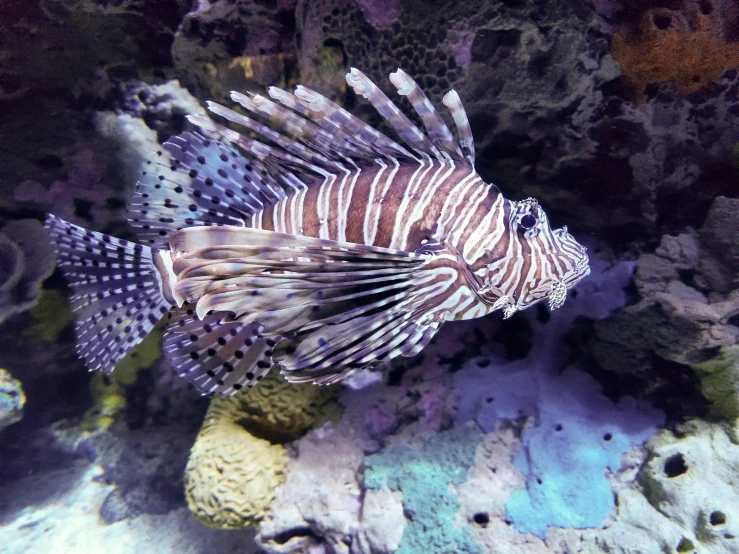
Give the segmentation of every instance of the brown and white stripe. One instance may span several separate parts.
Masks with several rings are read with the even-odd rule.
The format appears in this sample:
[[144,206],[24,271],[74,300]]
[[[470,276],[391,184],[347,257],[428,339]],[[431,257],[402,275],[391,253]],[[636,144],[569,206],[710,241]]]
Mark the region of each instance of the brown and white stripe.
[[[299,85],[294,93],[271,87],[268,97],[234,92],[231,97],[244,113],[209,101],[208,110],[238,130],[199,115],[188,118],[205,132],[224,138],[226,144],[188,131],[169,140],[160,154],[143,173],[129,206],[130,221],[145,246],[120,246],[143,259],[144,291],[159,283],[158,294],[150,293],[152,310],[173,303],[164,349],[178,372],[204,392],[226,395],[256,384],[276,361],[289,380],[328,384],[393,357],[418,353],[447,320],[476,318],[500,309],[506,317],[544,298],[556,309],[570,288],[589,272],[586,252],[565,229],[552,230],[543,211],[532,198],[517,203],[504,198],[496,186],[484,182],[474,169],[475,151],[469,121],[456,92],[450,91],[443,100],[456,126],[458,141],[416,82],[400,69],[389,78],[418,114],[426,131],[421,130],[364,74],[352,68],[346,81],[356,94],[367,99],[405,144],[399,144],[316,92]],[[105,348],[89,347],[95,365],[109,370],[129,346],[109,355],[108,334],[94,326]],[[94,303],[108,270],[97,270],[101,279],[84,276],[86,314]],[[79,274],[86,254],[76,252],[77,240],[60,240]],[[127,297],[115,305],[117,324],[128,328],[120,307],[130,305],[134,289],[116,292]],[[84,232],[55,220],[50,230],[85,237]],[[151,325],[156,315],[147,312],[145,319]]]

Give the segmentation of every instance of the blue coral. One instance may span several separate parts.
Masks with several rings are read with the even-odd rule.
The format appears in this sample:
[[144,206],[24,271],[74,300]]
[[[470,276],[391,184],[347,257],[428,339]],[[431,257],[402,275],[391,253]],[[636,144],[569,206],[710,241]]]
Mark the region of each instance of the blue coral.
[[566,355],[562,350],[563,336],[577,317],[603,319],[627,301],[622,290],[630,280],[633,264],[623,263],[611,268],[601,261],[594,261],[592,275],[578,288],[584,294],[569,299],[563,308],[552,313],[548,322],[538,321],[532,313],[525,313],[534,332],[534,342],[528,358],[516,361],[486,360],[482,365],[470,364],[455,375],[455,384],[460,392],[457,426],[474,419],[486,433],[494,431],[500,421],[530,418],[536,425],[523,429],[521,449],[514,459],[514,465],[526,478],[526,488],[512,492],[506,504],[506,517],[516,529],[543,537],[550,526],[584,528],[599,527],[615,507],[615,496],[606,478],[606,471],[618,472],[623,454],[632,446],[648,442],[665,416],[654,408],[641,406],[631,397],[614,403],[604,396],[598,383],[586,373],[570,368],[559,374],[558,368],[566,366]]
[[544,538],[549,526],[581,528],[597,527],[608,517],[615,505],[613,492],[606,478],[606,471],[616,472],[621,464],[621,458],[633,444],[641,444],[652,438],[663,417],[657,410],[642,408],[630,397],[615,404],[601,394],[597,383],[589,376],[572,368],[559,376],[541,374],[537,377],[540,402],[538,408],[538,425],[525,431],[522,438],[522,448],[514,459],[514,466],[526,476],[526,488],[513,491],[506,504],[507,517],[519,531],[532,533]]

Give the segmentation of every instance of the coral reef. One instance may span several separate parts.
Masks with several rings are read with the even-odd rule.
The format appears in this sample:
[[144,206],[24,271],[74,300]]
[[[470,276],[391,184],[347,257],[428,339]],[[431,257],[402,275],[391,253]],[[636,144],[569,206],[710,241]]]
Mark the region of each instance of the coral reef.
[[20,383],[11,376],[6,370],[0,369],[0,431],[6,427],[21,420],[26,399]]
[[[526,488],[515,490],[506,504],[507,519],[519,530],[544,537],[549,526],[577,528],[597,527],[608,518],[615,506],[613,491],[603,474],[619,472],[623,455],[634,445],[641,445],[650,439],[663,418],[654,411],[641,408],[630,398],[623,399],[616,405],[599,394],[599,388],[592,378],[570,368],[556,378],[540,376],[538,380],[532,380],[539,395],[537,427],[524,432],[522,448],[514,459],[514,467],[526,476]],[[505,396],[508,392],[503,388],[495,394]],[[526,409],[520,409],[519,414],[527,413]]]
[[[645,394],[657,401],[662,398],[676,410],[700,412],[701,399],[689,396],[694,391],[692,365],[704,378],[707,398],[719,402],[714,408],[725,417],[735,413],[735,409],[725,403],[731,395],[726,393],[735,381],[731,369],[716,373],[717,366],[703,363],[713,359],[720,347],[734,345],[738,339],[739,291],[736,280],[738,274],[736,245],[733,240],[739,223],[739,201],[718,196],[715,200],[703,227],[697,233],[690,230],[677,236],[664,236],[654,254],[643,254],[636,263],[635,283],[640,297],[638,302],[621,310],[608,320],[596,324],[596,338],[592,345],[593,354],[604,369],[620,374],[627,372],[636,374]],[[726,380],[721,386],[715,379],[725,376]],[[706,377],[714,368],[710,380]]]
[[[625,262],[611,268],[602,260],[593,262],[593,271],[576,298],[571,298],[544,323],[531,319],[535,334],[530,354],[521,360],[493,363],[487,358],[479,359],[477,364],[470,364],[455,375],[455,384],[460,390],[457,424],[474,419],[485,432],[494,432],[501,421],[513,421],[528,417],[535,418],[534,426],[522,429],[521,449],[514,459],[514,468],[524,475],[526,487],[513,491],[505,505],[505,519],[520,531],[546,537],[549,526],[587,528],[600,526],[615,508],[612,487],[604,475],[619,473],[622,457],[634,445],[638,446],[650,439],[663,418],[654,410],[640,406],[631,398],[623,398],[617,405],[600,394],[600,388],[593,378],[571,367],[560,373],[554,370],[563,363],[562,338],[577,317],[584,315],[595,320],[604,319],[627,301],[623,290],[629,282],[633,265]],[[504,515],[491,510],[484,511],[489,519]]]
[[[345,390],[339,400],[347,409],[337,426],[320,428],[297,442],[295,457],[288,460],[286,481],[278,488],[275,500],[259,527],[258,542],[268,553],[308,552],[414,552],[424,547],[432,552],[514,552],[526,545],[533,552],[564,552],[568,548],[597,552],[598,536],[622,516],[613,494],[629,496],[635,489],[635,476],[646,455],[639,445],[649,439],[662,418],[659,412],[624,398],[617,404],[603,397],[593,379],[572,367],[560,374],[557,370],[567,358],[562,338],[577,318],[605,319],[628,300],[623,290],[631,279],[634,264],[622,263],[612,267],[599,260],[583,291],[541,322],[533,311],[520,315],[533,330],[531,350],[521,359],[510,362],[492,340],[498,323],[452,326],[425,353],[423,361],[389,369],[402,381],[391,387],[376,384],[362,390]],[[377,495],[387,500],[389,508],[404,518],[377,517]],[[556,526],[591,527],[585,532]],[[541,540],[525,531],[541,534]]]
[[284,80],[294,65],[295,54],[293,41],[295,0],[286,0],[270,3],[248,0],[236,3],[203,1],[198,3],[196,8],[186,15],[175,34],[172,51],[174,65],[184,85],[200,97],[221,100],[227,98],[231,90],[255,90],[268,85],[285,84]]
[[9,223],[0,230],[0,277],[0,324],[12,315],[31,308],[41,297],[41,284],[54,270],[56,263],[53,247],[49,244],[46,232],[41,224],[34,220],[17,220]]
[[296,455],[288,460],[285,483],[274,492],[275,497],[270,509],[259,526],[257,543],[269,552],[282,553],[321,552],[325,548],[338,554],[348,554],[350,550],[345,540],[356,532],[361,511],[362,488],[356,478],[363,458],[362,450],[350,440],[346,440],[345,430],[351,438],[355,434],[344,425],[343,420],[335,430],[329,426],[319,429],[300,440],[296,446]]
[[194,518],[206,525],[218,528],[233,529],[243,528],[260,520],[272,503],[275,489],[284,479],[287,456],[283,446],[255,437],[235,421],[220,421],[209,411],[202,429],[191,451],[186,473],[186,492],[189,508]]
[[276,487],[284,480],[287,458],[286,449],[281,443],[298,438],[310,429],[340,415],[340,411],[334,401],[338,391],[335,387],[322,388],[309,385],[300,386],[290,385],[276,371],[247,394],[237,395],[228,399],[216,398],[211,403],[188,462],[185,481],[188,504],[195,518],[209,526],[227,528],[242,528],[260,521],[273,502]]
[[[300,32],[300,80],[336,96],[342,92],[344,66],[335,68],[336,76],[328,75],[323,61],[327,49],[335,49],[345,57],[348,65],[360,68],[383,87],[388,87],[387,75],[399,66],[413,75],[434,102],[454,87],[463,99],[472,125],[483,172],[496,160],[505,159],[505,167],[516,165],[512,183],[520,181],[521,166],[543,178],[552,176],[574,161],[590,158],[596,145],[583,129],[599,105],[594,89],[617,76],[617,69],[606,52],[605,40],[585,30],[595,24],[583,13],[578,13],[566,4],[551,4],[545,9],[533,9],[530,2],[480,1],[450,4],[424,4],[422,9],[414,2],[388,2],[383,6],[386,17],[378,21],[368,2],[329,0],[301,4],[297,15]],[[564,116],[574,128],[573,132],[560,134],[556,143],[545,136],[547,122],[560,121]],[[537,160],[524,159],[535,152]],[[495,173],[508,173],[502,166]],[[372,113],[360,105],[358,111]],[[571,64],[572,58],[579,59],[581,63]],[[509,158],[517,150],[515,161]]]
[[621,65],[628,80],[642,95],[648,86],[665,81],[670,81],[678,92],[685,93],[695,92],[719,77],[724,70],[739,66],[739,43],[733,42],[729,34],[731,27],[739,21],[739,12],[735,3],[711,0],[686,0],[673,5],[654,7],[643,11],[637,29],[625,28],[614,34],[612,48],[614,59]]

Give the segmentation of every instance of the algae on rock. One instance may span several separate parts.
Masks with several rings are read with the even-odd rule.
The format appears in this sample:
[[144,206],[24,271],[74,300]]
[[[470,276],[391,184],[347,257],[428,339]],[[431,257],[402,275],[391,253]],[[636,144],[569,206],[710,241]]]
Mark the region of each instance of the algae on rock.
[[704,395],[711,403],[711,407],[715,414],[730,421],[739,420],[739,345],[721,347],[719,356],[710,360],[691,366],[701,380],[701,387]]

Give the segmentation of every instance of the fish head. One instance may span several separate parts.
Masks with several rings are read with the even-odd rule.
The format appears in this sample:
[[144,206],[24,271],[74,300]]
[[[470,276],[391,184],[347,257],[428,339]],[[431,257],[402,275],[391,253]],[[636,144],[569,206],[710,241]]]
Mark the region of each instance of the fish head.
[[490,290],[495,291],[498,307],[505,307],[507,317],[542,300],[547,299],[551,310],[561,307],[566,299],[568,291],[591,272],[586,248],[582,245],[568,232],[567,227],[553,229],[544,211],[535,199],[528,198],[520,202],[511,202],[511,208],[508,213],[510,241],[505,262],[498,261],[488,266],[487,281]]

